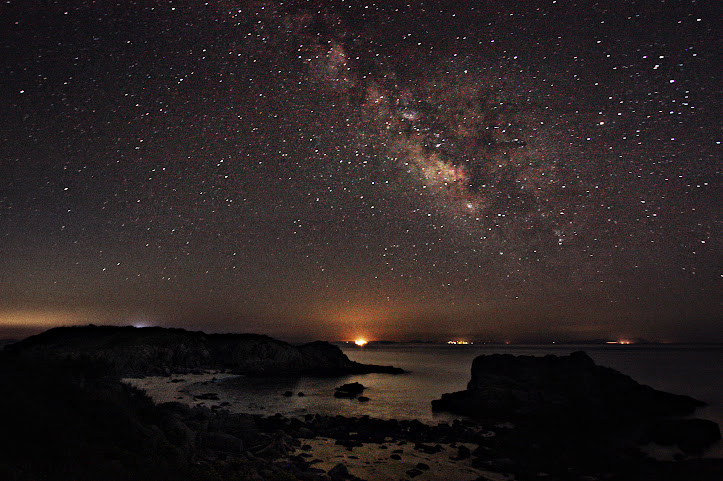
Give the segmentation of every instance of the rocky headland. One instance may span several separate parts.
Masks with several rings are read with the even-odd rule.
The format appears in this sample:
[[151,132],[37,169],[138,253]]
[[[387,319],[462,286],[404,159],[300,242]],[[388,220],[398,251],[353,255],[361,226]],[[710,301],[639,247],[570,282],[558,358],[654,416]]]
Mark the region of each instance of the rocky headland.
[[547,441],[560,444],[609,448],[652,442],[664,445],[675,445],[687,453],[698,453],[721,438],[718,425],[709,420],[680,418],[689,415],[706,404],[688,396],[663,392],[641,384],[613,369],[597,365],[586,353],[579,351],[566,356],[551,355],[540,357],[499,354],[478,356],[473,362],[467,390],[443,395],[441,399],[432,402],[433,410],[447,411],[486,421],[511,421],[531,433],[544,433]]
[[222,370],[237,374],[258,375],[336,375],[370,373],[402,374],[401,369],[390,366],[367,365],[351,361],[338,347],[326,342],[319,341],[297,346],[262,335],[250,334],[209,334],[169,328],[151,327],[144,328],[88,325],[80,327],[63,327],[55,328],[6,347],[6,351],[25,358],[33,358],[51,361],[71,359],[105,363],[116,376],[128,377]]

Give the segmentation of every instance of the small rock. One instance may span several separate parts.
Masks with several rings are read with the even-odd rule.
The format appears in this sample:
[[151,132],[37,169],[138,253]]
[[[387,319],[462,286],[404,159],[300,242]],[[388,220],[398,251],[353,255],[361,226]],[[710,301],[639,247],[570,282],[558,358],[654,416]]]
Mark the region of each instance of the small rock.
[[346,479],[350,477],[347,467],[343,464],[339,463],[331,469],[327,473],[333,481],[342,480]]
[[359,402],[367,402],[371,399],[365,396],[360,396],[358,399]]
[[391,456],[390,454],[390,459],[397,460],[401,460],[401,456],[397,454],[392,454]]
[[454,459],[459,460],[464,460],[470,458],[471,454],[471,453],[470,449],[463,445],[458,446],[458,453],[456,458]]
[[405,472],[410,477],[412,478],[420,475],[423,474],[422,471],[421,471],[417,469],[411,469]]
[[415,450],[423,452],[427,454],[434,454],[439,452],[443,450],[443,448],[439,445],[431,446],[424,444],[420,443],[415,445]]
[[302,392],[298,392],[298,397],[303,397],[306,395]]
[[340,439],[335,442],[335,445],[343,446],[350,450],[355,447],[362,447],[363,445],[360,441],[353,439]]
[[219,395],[217,393],[209,392],[207,393],[206,393],[194,396],[195,399],[200,400],[217,400],[219,399]]
[[424,471],[428,470],[431,468],[425,463],[421,463],[421,462],[416,465],[416,469]]
[[286,397],[292,397],[293,395],[294,394],[290,391],[285,391],[283,395]]
[[363,392],[365,388],[363,385],[357,382],[352,383],[348,383],[336,388],[334,396],[338,398],[355,398]]

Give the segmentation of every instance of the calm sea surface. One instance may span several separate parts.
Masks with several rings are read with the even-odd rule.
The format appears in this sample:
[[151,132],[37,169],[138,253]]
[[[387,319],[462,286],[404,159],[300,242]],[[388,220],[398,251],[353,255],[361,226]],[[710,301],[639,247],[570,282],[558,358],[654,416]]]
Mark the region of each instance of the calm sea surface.
[[[341,346],[350,359],[364,363],[392,365],[405,369],[409,373],[401,375],[369,374],[328,379],[304,378],[276,379],[272,380],[241,378],[219,383],[226,395],[233,399],[233,410],[271,415],[275,413],[300,416],[309,413],[340,414],[346,416],[358,416],[367,415],[380,418],[415,419],[429,423],[446,422],[456,417],[451,415],[431,412],[431,400],[439,398],[441,394],[465,389],[470,377],[470,370],[473,359],[480,354],[503,353],[540,356],[548,354],[565,355],[578,350],[584,350],[600,365],[614,368],[640,382],[661,390],[692,396],[710,405],[696,412],[696,417],[711,419],[723,427],[723,346],[689,346],[685,345],[665,346],[570,346],[461,346],[404,344],[376,346]],[[367,388],[363,394],[371,399],[366,403],[333,397],[334,388],[347,382],[360,382]],[[708,455],[723,456],[723,446],[719,444]],[[295,393],[291,398],[282,395],[286,390]]]

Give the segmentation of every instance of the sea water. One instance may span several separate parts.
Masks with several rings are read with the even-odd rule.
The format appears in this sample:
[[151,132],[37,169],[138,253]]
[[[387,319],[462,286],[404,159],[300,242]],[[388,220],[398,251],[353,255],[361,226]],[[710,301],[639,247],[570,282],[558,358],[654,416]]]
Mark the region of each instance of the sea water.
[[[499,353],[540,356],[548,354],[563,355],[582,349],[599,365],[614,368],[641,383],[663,391],[688,395],[706,402],[707,406],[696,411],[695,417],[713,420],[723,427],[723,346],[679,345],[558,345],[534,346],[398,344],[372,345],[360,347],[349,345],[340,346],[351,360],[369,364],[391,365],[403,368],[407,373],[399,375],[381,374],[354,375],[334,378],[271,378],[263,379],[242,377],[216,384],[212,390],[222,389],[226,398],[232,399],[232,410],[269,415],[301,416],[316,413],[334,415],[405,419],[416,419],[428,423],[448,422],[459,417],[446,413],[432,413],[431,402],[445,393],[464,390],[469,380],[472,362],[478,355]],[[364,396],[369,398],[368,402],[334,398],[334,388],[350,382],[359,382],[365,386]],[[723,447],[720,442],[707,455],[723,458]]]

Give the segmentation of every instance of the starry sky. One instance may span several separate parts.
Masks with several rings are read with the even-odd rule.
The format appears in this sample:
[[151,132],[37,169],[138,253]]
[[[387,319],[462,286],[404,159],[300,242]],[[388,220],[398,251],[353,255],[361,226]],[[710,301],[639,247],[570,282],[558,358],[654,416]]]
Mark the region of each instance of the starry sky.
[[258,332],[285,339],[468,339],[522,342],[531,340],[642,339],[657,341],[723,341],[721,238],[722,55],[719,7],[715,1],[659,0],[612,2],[547,0],[483,1],[61,1],[7,0],[0,7],[0,336],[15,337],[59,325],[96,323],[173,326],[216,332]]

